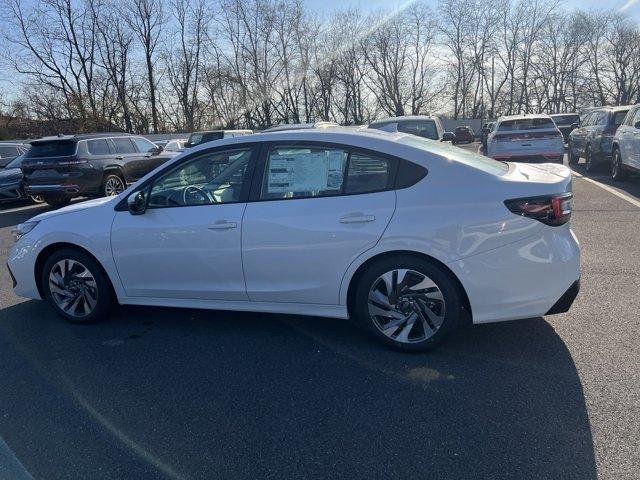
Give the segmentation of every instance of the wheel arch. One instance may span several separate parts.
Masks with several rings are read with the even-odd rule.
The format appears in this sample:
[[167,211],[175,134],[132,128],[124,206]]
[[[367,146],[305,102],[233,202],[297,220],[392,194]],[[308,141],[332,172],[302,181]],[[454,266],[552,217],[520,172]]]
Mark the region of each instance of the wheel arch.
[[348,314],[351,317],[353,313],[355,295],[358,283],[363,274],[369,266],[376,262],[390,257],[399,256],[411,256],[425,260],[434,264],[441,268],[447,274],[457,287],[462,297],[463,308],[471,320],[472,316],[472,311],[468,295],[462,283],[457,276],[446,264],[432,256],[424,253],[408,250],[392,250],[379,253],[368,258],[359,265],[349,280],[346,297]]
[[73,249],[83,253],[95,261],[98,266],[109,282],[109,284],[115,299],[115,289],[111,277],[98,258],[87,249],[79,245],[68,242],[57,242],[48,245],[39,252],[34,265],[34,276],[36,285],[41,298],[45,298],[42,282],[42,275],[44,266],[49,256],[55,252],[62,249]]
[[104,179],[107,175],[117,173],[126,183],[126,179],[122,167],[118,165],[107,165],[103,170],[102,178]]

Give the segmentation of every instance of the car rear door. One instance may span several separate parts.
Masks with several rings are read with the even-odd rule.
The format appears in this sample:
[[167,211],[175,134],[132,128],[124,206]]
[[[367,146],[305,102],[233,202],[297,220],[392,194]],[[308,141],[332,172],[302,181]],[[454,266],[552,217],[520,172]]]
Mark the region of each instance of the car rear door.
[[394,213],[396,196],[392,186],[396,164],[395,159],[341,145],[314,143],[274,144],[264,146],[252,184],[252,196],[244,215],[242,231],[242,251],[247,293],[251,301],[338,305],[341,279],[349,264],[359,255],[376,245]]
[[640,128],[636,128],[640,123],[640,107],[636,107],[634,114],[629,126],[625,126],[625,137],[625,142],[627,146],[626,156],[625,161],[631,166],[640,169]]

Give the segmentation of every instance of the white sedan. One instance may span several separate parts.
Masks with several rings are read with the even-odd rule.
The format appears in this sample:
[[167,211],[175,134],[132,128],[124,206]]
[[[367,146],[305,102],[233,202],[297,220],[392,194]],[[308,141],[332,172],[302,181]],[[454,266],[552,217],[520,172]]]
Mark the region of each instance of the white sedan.
[[117,196],[89,201],[39,215],[18,226],[8,263],[16,294],[33,299],[47,299],[57,313],[71,322],[88,323],[103,318],[115,301],[124,304],[268,312],[358,319],[386,344],[405,350],[422,350],[438,344],[463,317],[481,323],[534,317],[567,311],[579,290],[579,245],[569,226],[572,199],[570,170],[560,165],[532,165],[503,163],[437,142],[406,134],[338,129],[289,131],[231,138],[188,149]]

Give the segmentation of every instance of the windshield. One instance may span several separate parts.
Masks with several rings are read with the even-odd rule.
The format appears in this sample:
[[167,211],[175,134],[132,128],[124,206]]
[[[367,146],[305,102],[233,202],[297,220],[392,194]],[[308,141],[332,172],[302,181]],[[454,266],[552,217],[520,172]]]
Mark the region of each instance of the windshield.
[[495,175],[502,175],[506,173],[509,168],[507,164],[469,151],[458,147],[454,147],[443,143],[430,140],[426,140],[419,137],[407,135],[398,139],[398,142],[423,150],[430,153],[441,155],[482,171]]

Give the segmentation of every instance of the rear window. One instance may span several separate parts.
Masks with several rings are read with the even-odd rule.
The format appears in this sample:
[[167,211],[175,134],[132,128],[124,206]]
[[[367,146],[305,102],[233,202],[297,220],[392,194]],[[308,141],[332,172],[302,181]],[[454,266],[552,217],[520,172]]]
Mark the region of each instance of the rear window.
[[25,156],[27,158],[57,157],[70,156],[75,154],[76,150],[76,141],[58,141],[43,142],[39,142],[31,145]]
[[522,119],[501,121],[498,131],[506,131],[529,130],[542,129],[555,128],[555,124],[551,118],[524,118]]
[[575,123],[578,123],[580,119],[579,115],[575,114],[577,115],[562,115],[552,116],[552,118],[556,125],[569,126]]
[[14,146],[0,146],[0,158],[15,157],[20,154],[18,147]]
[[432,153],[446,157],[462,163],[469,166],[494,175],[502,175],[506,173],[509,168],[507,164],[457,147],[453,147],[443,143],[427,140],[417,137],[408,135],[398,139],[398,142]]

